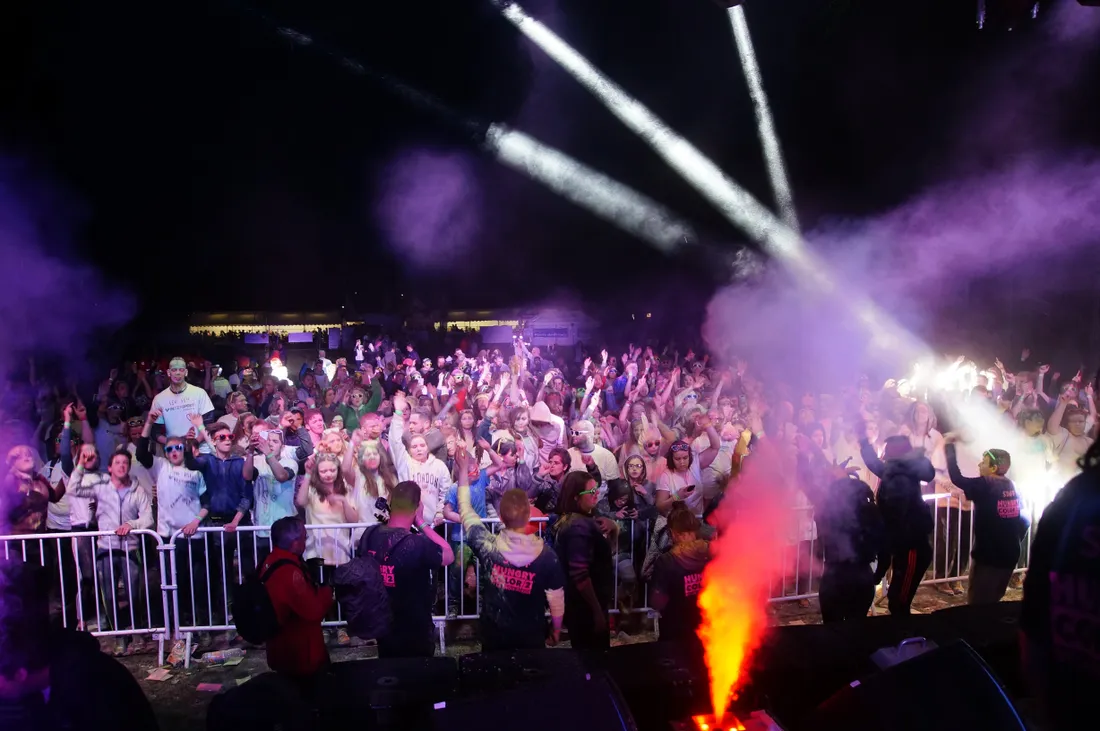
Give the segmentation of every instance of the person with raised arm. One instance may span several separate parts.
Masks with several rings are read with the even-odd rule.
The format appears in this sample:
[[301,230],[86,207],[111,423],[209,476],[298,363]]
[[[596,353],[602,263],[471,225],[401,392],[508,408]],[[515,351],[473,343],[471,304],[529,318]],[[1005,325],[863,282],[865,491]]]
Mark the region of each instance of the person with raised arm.
[[483,651],[541,648],[547,641],[544,611],[549,606],[551,621],[549,645],[559,642],[565,607],[564,576],[557,555],[547,547],[539,536],[526,533],[531,511],[526,493],[518,489],[507,490],[500,498],[499,515],[504,529],[495,535],[486,528],[472,503],[469,482],[470,458],[464,446],[459,444],[456,455],[458,478],[458,502],[467,542],[488,578],[482,598],[481,625]]
[[[225,593],[228,583],[238,583],[254,569],[254,551],[251,542],[242,551],[242,540],[234,534],[239,525],[251,525],[250,510],[254,502],[253,483],[255,472],[253,462],[254,450],[251,442],[246,450],[248,458],[234,454],[233,434],[225,424],[216,422],[207,427],[201,414],[192,414],[191,419],[199,443],[213,444],[212,454],[196,454],[184,449],[184,463],[187,468],[202,473],[207,489],[200,496],[200,505],[205,512],[204,525],[222,529],[210,534],[206,546],[208,554],[221,559],[207,562],[210,567],[210,596],[215,615],[210,618],[212,624],[219,624],[222,616],[227,624],[230,619],[217,610],[225,611]],[[238,570],[234,572],[234,556],[239,554]]]
[[442,497],[446,488],[451,484],[450,472],[444,463],[431,454],[425,437],[420,435],[412,437],[407,448],[403,441],[405,425],[404,419],[408,409],[408,403],[404,393],[398,391],[394,397],[394,414],[389,427],[389,445],[398,477],[402,481],[412,481],[417,483],[422,490],[421,502],[425,514],[434,525],[442,524]]

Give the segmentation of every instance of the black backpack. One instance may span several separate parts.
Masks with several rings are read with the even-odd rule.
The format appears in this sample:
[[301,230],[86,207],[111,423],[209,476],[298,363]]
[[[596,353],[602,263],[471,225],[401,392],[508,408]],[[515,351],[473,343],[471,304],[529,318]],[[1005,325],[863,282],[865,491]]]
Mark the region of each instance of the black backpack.
[[367,528],[359,543],[357,557],[335,569],[333,576],[335,595],[347,624],[347,634],[364,639],[377,639],[388,635],[392,622],[392,615],[386,586],[382,575],[381,564],[389,564],[389,557],[403,541],[412,534],[407,534],[398,539],[382,557],[380,562],[370,551],[370,541],[379,525]]
[[289,559],[278,559],[261,575],[252,575],[242,584],[233,586],[230,601],[231,612],[237,632],[242,638],[251,644],[260,645],[273,638],[279,630],[278,618],[265,584],[277,569],[285,565],[295,566],[304,571],[302,563]]

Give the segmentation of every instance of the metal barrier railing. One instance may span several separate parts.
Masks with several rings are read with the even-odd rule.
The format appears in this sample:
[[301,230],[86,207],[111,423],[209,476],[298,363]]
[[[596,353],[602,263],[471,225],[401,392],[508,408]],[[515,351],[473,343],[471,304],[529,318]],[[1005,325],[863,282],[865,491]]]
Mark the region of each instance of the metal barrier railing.
[[[158,664],[164,661],[164,641],[168,637],[169,619],[167,596],[163,579],[167,577],[162,540],[153,530],[134,529],[121,539],[114,531],[72,532],[0,536],[4,560],[18,559],[48,568],[55,580],[51,587],[51,603],[58,602],[62,626],[72,629],[83,629],[98,637],[134,638],[145,635],[157,642]],[[149,562],[150,554],[157,557],[155,563]]]
[[[158,643],[158,660],[163,663],[165,638],[184,639],[188,666],[195,633],[234,632],[229,600],[230,589],[260,565],[272,548],[267,526],[241,526],[231,533],[220,527],[203,527],[190,539],[178,532],[166,543],[152,530],[132,530],[125,549],[114,545],[113,531],[0,536],[5,559],[14,555],[53,568],[62,621],[65,627],[89,629],[95,636],[149,636]],[[620,529],[614,552],[613,614],[645,614],[656,622],[656,612],[649,607],[647,573],[663,539],[652,521],[615,520]],[[768,601],[775,603],[815,598],[823,567],[812,506],[794,507]],[[935,517],[932,539],[933,559],[921,585],[935,585],[965,580],[969,571],[973,529],[970,510],[963,508],[956,496],[944,493],[924,496]],[[441,649],[445,650],[447,622],[478,619],[481,605],[481,571],[458,524],[445,522],[444,533],[455,551],[456,563],[443,569],[437,607],[443,611],[433,614]],[[366,524],[308,525],[306,558],[320,582],[330,581],[332,569],[350,559]],[[1017,572],[1027,569],[1035,511],[1029,506],[1032,519]],[[333,630],[346,626],[338,604],[322,626]],[[545,537],[548,518],[535,518],[539,534]],[[500,529],[498,519],[482,520],[494,532]],[[152,589],[159,585],[161,597],[157,603]],[[156,562],[148,561],[150,553],[157,556]]]

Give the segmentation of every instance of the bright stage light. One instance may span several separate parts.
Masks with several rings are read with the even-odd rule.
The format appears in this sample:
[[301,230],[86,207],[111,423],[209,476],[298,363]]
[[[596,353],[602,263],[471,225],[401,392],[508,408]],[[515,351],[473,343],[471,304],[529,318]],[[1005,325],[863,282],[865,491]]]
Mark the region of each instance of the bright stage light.
[[[808,249],[798,233],[785,224],[688,141],[676,133],[650,110],[605,76],[579,53],[543,24],[529,15],[517,2],[499,4],[502,14],[593,94],[630,129],[635,132],[735,225],[763,246],[766,251],[781,262],[808,288],[827,295],[837,294],[837,287],[825,263]],[[928,349],[867,299],[847,289],[840,300],[868,330],[874,347],[897,355],[906,360],[918,360],[927,356]]]
[[607,220],[624,230],[652,244],[665,253],[671,253],[680,246],[694,240],[694,233],[687,223],[676,219],[664,207],[630,188],[521,132],[496,124],[490,126],[484,145],[499,161],[541,183],[565,198]]
[[756,115],[759,135],[776,201],[782,217],[787,226],[796,231],[800,228],[789,181],[781,149],[756,56],[744,9],[738,4],[734,4],[728,14]]

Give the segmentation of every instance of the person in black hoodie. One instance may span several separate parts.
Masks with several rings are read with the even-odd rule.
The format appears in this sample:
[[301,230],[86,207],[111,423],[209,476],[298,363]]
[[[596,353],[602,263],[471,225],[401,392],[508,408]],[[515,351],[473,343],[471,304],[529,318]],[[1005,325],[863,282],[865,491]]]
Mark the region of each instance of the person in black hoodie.
[[682,501],[674,504],[667,520],[672,542],[671,548],[660,556],[654,564],[651,597],[652,605],[661,615],[659,641],[697,642],[696,632],[702,619],[696,599],[702,588],[703,570],[710,557],[710,543],[697,535],[702,523]]
[[876,497],[889,540],[893,573],[888,590],[888,607],[892,616],[909,615],[912,602],[922,577],[931,562],[933,553],[930,541],[934,526],[931,510],[922,498],[921,483],[934,481],[935,470],[930,460],[920,451],[913,451],[906,436],[890,436],[885,443],[884,460],[879,458],[865,434],[865,424],[859,428],[861,456],[869,470],[881,480]]
[[[825,492],[818,497],[811,496],[815,509],[815,519],[824,559],[824,567],[819,593],[822,621],[826,623],[865,618],[874,598],[875,587],[885,574],[890,562],[890,547],[884,522],[870,486],[860,480],[845,476],[833,481]],[[876,570],[872,571],[871,564],[877,560]]]
[[969,478],[962,476],[958,465],[955,444],[957,437],[950,433],[945,439],[945,450],[948,472],[951,482],[965,493],[967,499],[974,503],[973,544],[968,581],[967,604],[988,604],[1000,602],[1019,560],[1021,541],[1028,525],[1020,513],[1020,501],[1013,482],[1005,476],[1011,467],[1010,453],[999,449],[992,449],[985,452],[979,467],[979,477]]
[[614,592],[614,570],[611,544],[605,536],[613,530],[614,524],[606,519],[593,517],[598,501],[597,481],[586,472],[570,472],[564,480],[556,511],[560,516],[551,529],[557,554],[566,572],[564,621],[573,649],[606,649],[611,644],[607,614]]
[[542,648],[546,642],[545,608],[549,606],[552,624],[550,645],[558,643],[564,612],[564,574],[556,554],[545,546],[541,537],[526,533],[532,510],[526,493],[518,489],[507,490],[500,497],[498,510],[504,530],[494,535],[484,524],[472,506],[468,475],[469,458],[465,445],[460,443],[456,451],[456,460],[459,468],[458,501],[468,542],[488,580],[485,584],[480,622],[483,651]]

